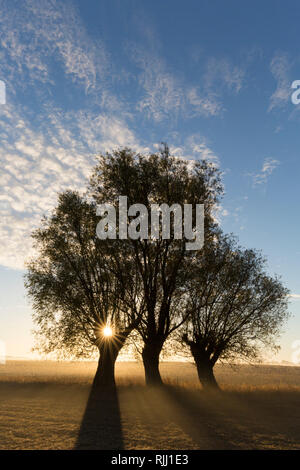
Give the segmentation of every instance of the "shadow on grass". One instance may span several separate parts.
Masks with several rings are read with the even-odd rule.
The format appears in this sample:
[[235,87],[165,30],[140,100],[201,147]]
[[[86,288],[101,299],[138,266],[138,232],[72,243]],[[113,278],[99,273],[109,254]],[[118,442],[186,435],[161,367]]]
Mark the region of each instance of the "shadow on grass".
[[225,429],[225,424],[221,418],[209,406],[210,402],[216,403],[221,400],[223,396],[221,391],[216,391],[209,393],[205,393],[201,391],[195,392],[192,397],[187,391],[177,387],[165,386],[163,390],[165,399],[174,410],[172,414],[172,418],[177,425],[199,445],[199,449],[237,449],[240,447],[232,442],[231,436]]
[[119,402],[116,387],[107,388],[103,388],[93,385],[90,393],[84,415],[81,424],[76,444],[74,449],[79,449],[114,450],[123,449],[123,439],[120,415]]
[[184,431],[201,444],[202,437],[206,434],[209,448],[216,449],[284,449],[288,448],[293,449],[299,448],[300,417],[296,414],[299,392],[262,392],[234,393],[222,392],[206,393],[199,391],[187,391],[179,388],[165,387],[165,392],[168,397],[169,403],[173,402],[176,409],[181,410],[178,414],[177,421]]

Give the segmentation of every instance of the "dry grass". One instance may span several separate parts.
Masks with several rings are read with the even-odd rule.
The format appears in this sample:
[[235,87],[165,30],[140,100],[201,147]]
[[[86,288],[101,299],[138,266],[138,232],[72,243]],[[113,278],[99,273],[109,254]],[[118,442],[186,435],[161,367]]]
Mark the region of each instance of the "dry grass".
[[[6,365],[0,365],[0,383],[5,382],[32,383],[39,382],[66,384],[91,384],[97,366],[96,362],[38,361],[8,361]],[[222,388],[228,390],[245,390],[270,389],[274,390],[283,389],[295,389],[300,390],[300,367],[269,365],[217,365],[215,371],[217,379]],[[187,387],[200,388],[195,367],[191,363],[164,362],[159,366],[165,383]],[[134,362],[118,362],[116,366],[116,376],[118,385],[144,385],[144,374],[142,364]]]
[[71,449],[76,446],[80,448],[173,449],[297,449],[300,444],[300,416],[299,412],[300,384],[300,368],[277,366],[240,366],[233,369],[228,366],[219,366],[215,373],[224,392],[211,394],[204,393],[199,386],[194,367],[186,363],[162,363],[161,370],[166,386],[162,389],[149,389],[144,386],[142,365],[132,363],[117,363],[118,392],[116,396],[102,395],[91,401],[90,388],[96,363],[18,362],[11,361],[0,367],[0,449]]

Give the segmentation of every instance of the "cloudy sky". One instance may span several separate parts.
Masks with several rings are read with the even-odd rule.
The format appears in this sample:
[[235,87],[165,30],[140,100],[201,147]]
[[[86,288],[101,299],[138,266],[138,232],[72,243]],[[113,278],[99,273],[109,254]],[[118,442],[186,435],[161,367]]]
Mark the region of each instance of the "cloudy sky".
[[300,106],[291,102],[292,82],[300,78],[299,21],[300,6],[294,1],[252,2],[191,0],[187,1],[105,0],[74,1],[36,0],[0,0],[0,79],[6,84],[6,104],[0,106],[0,339],[6,343],[7,355],[26,356],[32,348],[30,310],[23,287],[24,261],[31,253],[30,232],[55,204],[58,191],[67,188],[83,189],[97,153],[125,145],[140,151],[154,150],[163,141],[168,142],[173,154],[190,158],[209,158],[223,170],[226,192],[218,217],[224,230],[238,235],[242,246],[260,248],[268,258],[270,274],[278,273],[292,293],[290,308],[293,315],[281,340],[282,351],[276,358],[291,361],[294,342],[300,339],[300,251],[299,240]]

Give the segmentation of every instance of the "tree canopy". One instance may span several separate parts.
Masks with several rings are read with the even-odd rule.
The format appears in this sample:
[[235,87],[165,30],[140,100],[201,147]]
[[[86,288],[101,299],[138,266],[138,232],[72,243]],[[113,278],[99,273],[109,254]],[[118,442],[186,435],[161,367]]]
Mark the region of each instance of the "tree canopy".
[[[258,251],[240,248],[233,237],[224,236],[212,216],[223,192],[219,170],[207,160],[195,161],[172,157],[168,148],[165,144],[157,154],[141,155],[125,148],[100,156],[92,174],[88,191],[84,197],[73,191],[66,191],[59,195],[57,206],[49,216],[43,218],[40,228],[34,231],[33,236],[37,253],[28,264],[25,283],[33,303],[38,349],[47,353],[54,352],[64,356],[86,357],[98,349],[100,356],[95,381],[101,384],[114,384],[114,365],[119,352],[132,332],[137,331],[143,341],[142,353],[147,384],[160,384],[159,360],[162,349],[173,333],[180,328],[181,340],[188,345],[196,363],[200,380],[205,384],[216,384],[212,369],[218,360],[238,357],[255,358],[259,351],[259,345],[274,346],[276,337],[287,315],[286,305],[287,293],[279,278],[266,275],[265,261]],[[97,209],[98,204],[111,204],[119,216],[119,196],[127,197],[128,205],[142,204],[146,207],[148,233],[144,236],[137,212],[126,214],[125,225],[126,230],[134,221],[137,237],[120,237],[120,226],[116,226],[116,238],[112,239],[109,232],[100,239],[97,235],[99,220]],[[204,205],[204,245],[201,249],[191,250],[187,248],[187,241],[191,241],[185,230],[186,219],[181,219],[183,238],[175,236],[175,205],[184,210],[188,203],[192,208],[190,234],[197,239],[197,206]],[[154,237],[151,232],[151,208],[154,204],[161,209],[164,203],[169,209],[170,233],[165,237],[163,223]]]
[[[102,330],[108,326],[113,329],[113,337],[109,349],[110,355],[116,355],[130,333],[139,323],[143,307],[139,297],[140,279],[137,268],[127,255],[126,246],[117,241],[99,240],[96,235],[97,218],[95,205],[75,192],[68,191],[59,195],[58,204],[51,216],[43,219],[41,228],[32,233],[38,255],[28,263],[25,282],[34,307],[34,321],[36,325],[37,345],[40,350],[47,353],[55,352],[65,356],[88,357],[97,347],[103,359],[108,344]],[[119,246],[115,257],[115,245]]]
[[[118,210],[118,199],[120,195],[127,196],[129,205],[139,203],[145,206],[151,215],[151,204],[166,204],[170,207],[174,204],[179,204],[182,208],[187,202],[195,208],[197,204],[204,204],[204,225],[206,238],[210,237],[215,228],[212,212],[216,205],[222,192],[220,174],[214,165],[205,160],[199,161],[189,161],[171,156],[168,147],[164,144],[160,153],[147,156],[135,154],[129,149],[125,149],[101,156],[92,176],[90,193],[97,204],[107,202],[113,204]],[[140,294],[146,309],[137,328],[144,341],[143,358],[148,383],[161,383],[158,366],[160,353],[165,341],[172,332],[184,322],[186,315],[180,306],[184,290],[184,285],[189,276],[190,259],[195,256],[195,251],[186,250],[187,238],[175,239],[172,230],[169,239],[164,239],[161,232],[158,239],[127,239],[122,242],[128,246],[128,250],[138,269],[141,277],[141,287]],[[195,227],[195,212],[193,218],[193,227]]]
[[188,344],[197,366],[200,380],[205,384],[215,384],[212,368],[219,359],[233,359],[241,358],[249,360],[258,358],[261,347],[276,348],[276,340],[283,322],[287,319],[287,297],[288,291],[277,276],[272,277],[266,273],[266,261],[258,251],[251,249],[242,249],[232,236],[220,236],[206,245],[204,249],[194,264],[194,274],[189,284],[186,308],[189,314],[187,323],[184,327],[183,341]]

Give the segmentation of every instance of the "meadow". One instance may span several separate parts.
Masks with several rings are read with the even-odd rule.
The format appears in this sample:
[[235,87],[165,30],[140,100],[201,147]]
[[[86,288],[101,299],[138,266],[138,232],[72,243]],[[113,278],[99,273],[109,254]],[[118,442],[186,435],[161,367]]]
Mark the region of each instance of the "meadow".
[[198,382],[194,366],[189,363],[162,362],[161,371],[166,386],[159,389],[150,389],[144,386],[143,368],[140,363],[128,362],[119,362],[116,369],[117,389],[114,393],[93,393],[91,386],[96,366],[95,362],[13,361],[9,361],[4,365],[0,365],[0,449],[210,449],[300,449],[300,367],[268,365],[241,365],[237,366],[219,365],[216,369],[216,377],[223,391],[212,393],[204,392]]

